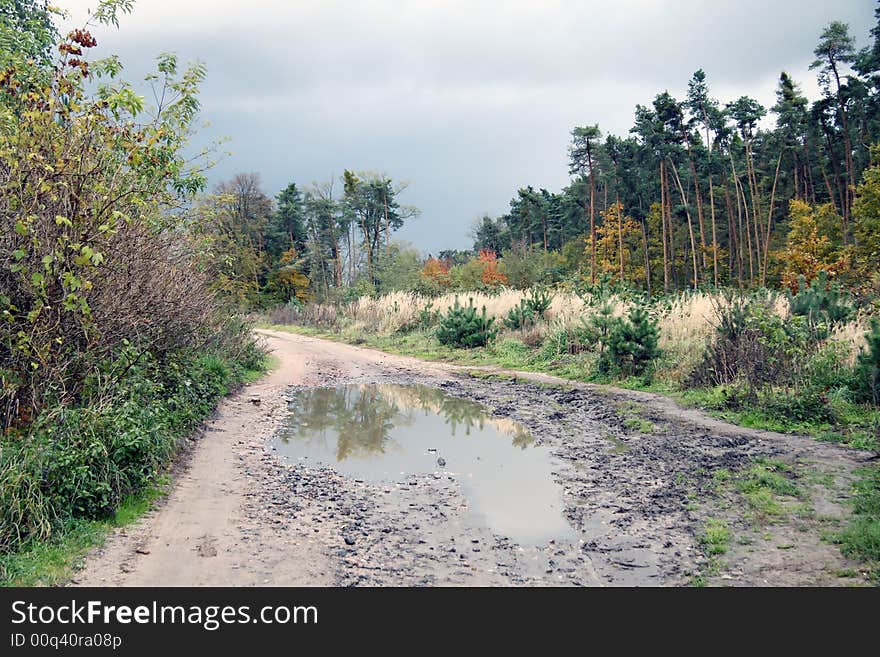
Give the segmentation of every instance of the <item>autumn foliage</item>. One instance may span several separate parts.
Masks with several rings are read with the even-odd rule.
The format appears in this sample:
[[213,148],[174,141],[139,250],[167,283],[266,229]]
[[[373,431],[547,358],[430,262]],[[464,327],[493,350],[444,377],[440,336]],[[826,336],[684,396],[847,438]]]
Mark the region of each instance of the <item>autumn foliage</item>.
[[440,288],[445,288],[449,287],[451,281],[450,276],[450,266],[448,262],[430,256],[426,261],[420,272],[421,279],[434,284]]
[[488,249],[480,249],[477,259],[483,266],[481,277],[482,283],[487,286],[492,287],[507,284],[507,278],[498,268],[498,260],[495,252]]

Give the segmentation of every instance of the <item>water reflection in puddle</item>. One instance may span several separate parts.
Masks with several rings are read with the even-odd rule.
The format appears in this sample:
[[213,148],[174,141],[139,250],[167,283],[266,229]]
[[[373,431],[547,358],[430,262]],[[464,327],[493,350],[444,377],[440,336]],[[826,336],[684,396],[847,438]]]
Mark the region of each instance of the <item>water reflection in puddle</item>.
[[404,475],[443,471],[454,475],[461,485],[471,510],[494,532],[524,544],[540,544],[552,539],[571,539],[575,533],[562,516],[561,490],[552,477],[549,449],[537,445],[522,426],[508,419],[491,416],[478,403],[449,396],[440,390],[422,385],[345,385],[340,387],[297,389],[289,400],[290,415],[274,446],[288,462],[325,463],[350,476],[375,483],[400,481]]

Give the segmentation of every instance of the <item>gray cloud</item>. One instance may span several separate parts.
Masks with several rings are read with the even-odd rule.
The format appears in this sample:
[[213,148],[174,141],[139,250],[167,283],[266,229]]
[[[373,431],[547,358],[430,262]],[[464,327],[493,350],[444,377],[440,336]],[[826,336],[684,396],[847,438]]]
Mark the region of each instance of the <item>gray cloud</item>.
[[[248,3],[196,0],[180,3],[140,0],[133,15],[123,19],[121,32],[99,31],[100,49],[119,53],[132,77],[144,75],[155,53],[168,50],[208,63],[209,75],[203,94],[204,118],[212,122],[200,140],[228,135],[233,153],[211,172],[214,182],[240,171],[259,171],[270,194],[294,180],[303,185],[341,173],[344,168],[379,170],[412,183],[401,201],[420,207],[423,215],[400,234],[425,251],[468,246],[467,227],[481,212],[501,213],[520,185],[557,189],[567,182],[566,144],[573,125],[598,122],[603,130],[623,134],[631,127],[634,104],[646,104],[662,89],[681,96],[694,69],[706,69],[714,94],[726,100],[748,93],[770,106],[779,70],[787,69],[814,95],[816,86],[807,70],[820,30],[831,20],[848,21],[862,46],[873,23],[873,3],[864,0],[835,2],[787,0],[770,3],[751,0],[729,3],[694,0],[619,0],[615,2],[492,2],[410,1],[333,2],[272,0]],[[67,2],[77,22],[88,2]]]

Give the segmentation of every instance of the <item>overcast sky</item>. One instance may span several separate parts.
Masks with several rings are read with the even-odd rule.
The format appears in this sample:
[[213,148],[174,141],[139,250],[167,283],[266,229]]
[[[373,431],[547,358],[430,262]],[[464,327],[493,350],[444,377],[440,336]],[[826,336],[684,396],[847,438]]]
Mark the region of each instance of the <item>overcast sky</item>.
[[[232,152],[211,173],[212,185],[239,172],[260,172],[266,192],[273,196],[292,180],[302,187],[340,175],[344,169],[380,171],[410,184],[400,200],[423,211],[400,235],[425,252],[470,247],[469,228],[478,216],[504,214],[518,187],[531,185],[556,191],[568,183],[566,148],[572,126],[598,123],[603,131],[625,136],[632,124],[635,104],[648,104],[663,89],[683,98],[690,75],[698,68],[706,70],[712,94],[724,102],[748,93],[770,108],[780,70],[789,71],[812,99],[817,95],[813,72],[807,71],[820,31],[832,20],[848,21],[860,47],[867,44],[875,3],[868,0],[739,0],[727,3],[710,0],[493,0],[367,0],[340,2],[313,0],[139,0],[132,15],[123,17],[120,30],[96,29],[100,53],[119,53],[131,80],[144,75],[158,52],[174,51],[184,60],[201,59],[208,67],[208,78],[203,88],[203,139],[230,138],[224,148]],[[76,25],[83,24],[88,0],[60,0]]]

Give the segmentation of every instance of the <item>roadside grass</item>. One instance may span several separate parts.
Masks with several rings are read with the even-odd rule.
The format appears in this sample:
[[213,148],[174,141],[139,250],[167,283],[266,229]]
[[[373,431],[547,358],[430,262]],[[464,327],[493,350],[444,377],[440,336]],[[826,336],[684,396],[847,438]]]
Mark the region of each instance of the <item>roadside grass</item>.
[[858,559],[866,563],[869,571],[874,579],[880,579],[880,465],[858,471],[859,478],[855,483],[852,497],[853,513],[846,527],[838,533],[832,535],[831,539],[839,545],[842,552],[847,556]]
[[671,396],[683,405],[704,409],[711,415],[743,427],[809,436],[819,440],[841,444],[857,449],[876,451],[880,448],[880,411],[838,399],[830,401],[839,420],[837,423],[795,421],[776,414],[769,413],[758,407],[731,409],[724,407],[723,387],[715,388],[696,388],[685,390],[656,391]]
[[244,369],[241,374],[241,383],[245,384],[249,384],[258,380],[266,374],[278,368],[280,364],[280,360],[275,356],[271,354],[267,354],[262,357],[261,362],[257,367]]
[[162,476],[154,484],[136,495],[131,495],[124,500],[112,517],[100,520],[73,519],[65,523],[47,540],[31,542],[18,552],[0,555],[0,586],[11,587],[56,586],[69,580],[77,566],[81,564],[86,554],[94,548],[103,545],[108,533],[114,529],[133,524],[152,508],[154,503],[166,494],[171,480],[166,476]]
[[[129,488],[130,492],[113,506],[111,515],[55,512],[44,534],[34,534],[19,542],[12,550],[0,551],[0,586],[54,586],[71,579],[74,570],[91,549],[102,544],[107,534],[115,528],[126,526],[140,519],[166,491],[169,485],[168,467],[173,463],[177,450],[176,445],[196,428],[200,422],[212,412],[221,397],[239,384],[253,382],[279,363],[276,359],[264,357],[247,367],[230,365],[212,356],[202,358],[203,370],[213,373],[213,387],[209,389],[193,379],[186,387],[198,388],[199,393],[188,397],[176,397],[177,406],[170,410],[154,398],[148,398],[142,409],[154,424],[147,426],[139,423],[143,415],[125,415],[131,425],[123,425],[131,431],[149,432],[170,451],[155,457],[155,463],[162,463],[162,468],[144,475],[140,484]],[[35,511],[40,507],[34,502]],[[31,504],[30,497],[24,501]]]
[[779,461],[758,457],[749,468],[733,477],[736,489],[742,495],[755,519],[761,522],[771,522],[791,511],[794,503],[803,498],[803,493],[792,480],[793,472],[789,466]]

